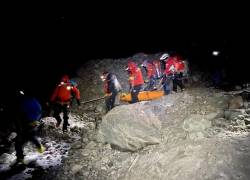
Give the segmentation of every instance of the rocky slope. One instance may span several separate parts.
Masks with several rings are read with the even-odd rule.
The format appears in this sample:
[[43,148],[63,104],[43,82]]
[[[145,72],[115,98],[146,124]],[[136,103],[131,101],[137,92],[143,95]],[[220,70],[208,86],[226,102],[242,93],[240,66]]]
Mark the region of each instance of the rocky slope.
[[[142,106],[151,108],[151,112],[161,121],[160,136],[160,142],[154,145],[144,146],[144,148],[134,152],[126,151],[125,152],[113,147],[109,144],[102,143],[96,138],[91,141],[85,146],[71,151],[70,158],[66,161],[57,178],[58,179],[164,179],[249,179],[250,162],[249,151],[250,148],[248,122],[250,115],[248,105],[243,106],[244,102],[234,106],[238,109],[229,109],[228,105],[233,103],[238,104],[237,100],[233,102],[233,97],[223,92],[209,88],[200,87],[198,88],[191,88],[182,93],[175,93],[150,102],[145,102],[134,104],[128,106],[134,106],[128,113],[129,117],[139,107],[143,110]],[[109,112],[104,118],[108,121],[107,116],[113,116],[119,121],[118,109],[125,109],[128,107],[120,106]],[[117,127],[112,126],[110,133],[116,128],[116,136],[124,131],[118,131]],[[96,137],[102,132],[102,123]],[[109,142],[109,136],[106,136],[106,141]],[[138,116],[139,121],[142,116]],[[120,118],[124,117],[121,114]],[[132,130],[135,127],[131,126]],[[115,122],[110,121],[111,124]]]

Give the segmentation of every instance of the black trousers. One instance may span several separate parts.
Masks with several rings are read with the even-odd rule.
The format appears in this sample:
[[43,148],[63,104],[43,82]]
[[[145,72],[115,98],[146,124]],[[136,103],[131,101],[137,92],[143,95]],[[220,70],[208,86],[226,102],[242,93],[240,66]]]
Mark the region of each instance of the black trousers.
[[41,148],[41,144],[38,139],[37,136],[37,128],[35,127],[28,127],[24,129],[20,132],[17,132],[17,137],[15,139],[15,145],[16,155],[17,159],[23,159],[24,157],[23,150],[23,146],[26,142],[31,141],[37,148]]
[[111,96],[107,96],[105,99],[106,109],[107,112],[111,110],[113,107],[114,109],[114,105],[117,93],[115,90],[114,92],[112,92]]
[[69,113],[69,106],[68,104],[64,104],[56,103],[54,106],[54,112],[53,117],[56,119],[58,124],[59,124],[59,126],[62,121],[61,116],[60,118],[60,113],[63,112],[63,130],[67,130],[69,116],[68,117]]
[[175,75],[173,79],[173,91],[177,92],[177,86],[179,86],[182,91],[184,88],[185,88],[182,81],[183,75],[182,73],[178,73],[180,74],[175,74]]
[[131,103],[135,103],[139,101],[138,96],[139,93],[141,89],[141,85],[136,85],[138,86],[134,86],[133,90],[131,92],[131,99],[132,97]]
[[150,91],[154,90],[156,82],[156,77],[152,76],[151,76],[148,83],[149,83],[147,87],[146,86],[145,90],[149,90]]

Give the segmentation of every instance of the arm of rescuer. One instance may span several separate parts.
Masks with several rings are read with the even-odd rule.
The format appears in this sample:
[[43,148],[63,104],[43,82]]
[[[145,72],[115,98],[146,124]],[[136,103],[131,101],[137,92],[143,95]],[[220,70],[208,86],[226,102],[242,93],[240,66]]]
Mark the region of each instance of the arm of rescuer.
[[74,92],[74,98],[75,96],[78,106],[80,106],[81,105],[80,100],[80,92],[78,88],[74,86],[72,89],[73,94]]
[[131,75],[129,77],[130,91],[131,92],[132,92],[134,88],[134,84],[135,76]]
[[59,87],[57,86],[54,91],[50,99],[50,102],[54,102],[55,101],[58,94],[58,91]]

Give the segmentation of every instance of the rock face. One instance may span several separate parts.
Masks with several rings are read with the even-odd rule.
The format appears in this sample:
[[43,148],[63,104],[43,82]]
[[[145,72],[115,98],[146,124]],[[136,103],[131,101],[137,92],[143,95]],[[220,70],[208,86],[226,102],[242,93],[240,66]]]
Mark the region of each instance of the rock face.
[[119,149],[127,151],[136,151],[148,145],[156,144],[160,142],[160,134],[161,122],[158,118],[152,111],[145,103],[135,103],[137,104],[126,105],[115,108],[106,115],[104,117],[100,126],[98,134],[98,138],[101,142],[105,142],[109,143],[113,145]]
[[232,98],[229,103],[229,109],[238,109],[242,107],[243,105],[243,98],[241,96],[237,96],[233,98]]
[[207,120],[204,116],[200,115],[191,115],[191,116],[185,119],[183,124],[183,128],[188,134],[191,139],[197,139],[204,138],[205,136],[205,130],[210,127],[211,127],[211,121]]

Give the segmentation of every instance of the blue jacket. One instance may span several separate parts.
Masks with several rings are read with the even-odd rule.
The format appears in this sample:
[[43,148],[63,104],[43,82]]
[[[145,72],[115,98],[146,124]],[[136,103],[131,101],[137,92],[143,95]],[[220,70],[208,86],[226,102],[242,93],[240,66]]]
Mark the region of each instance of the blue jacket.
[[35,98],[29,97],[23,97],[21,101],[21,112],[24,113],[25,116],[29,122],[38,121],[39,121],[42,115],[42,108],[39,102]]

